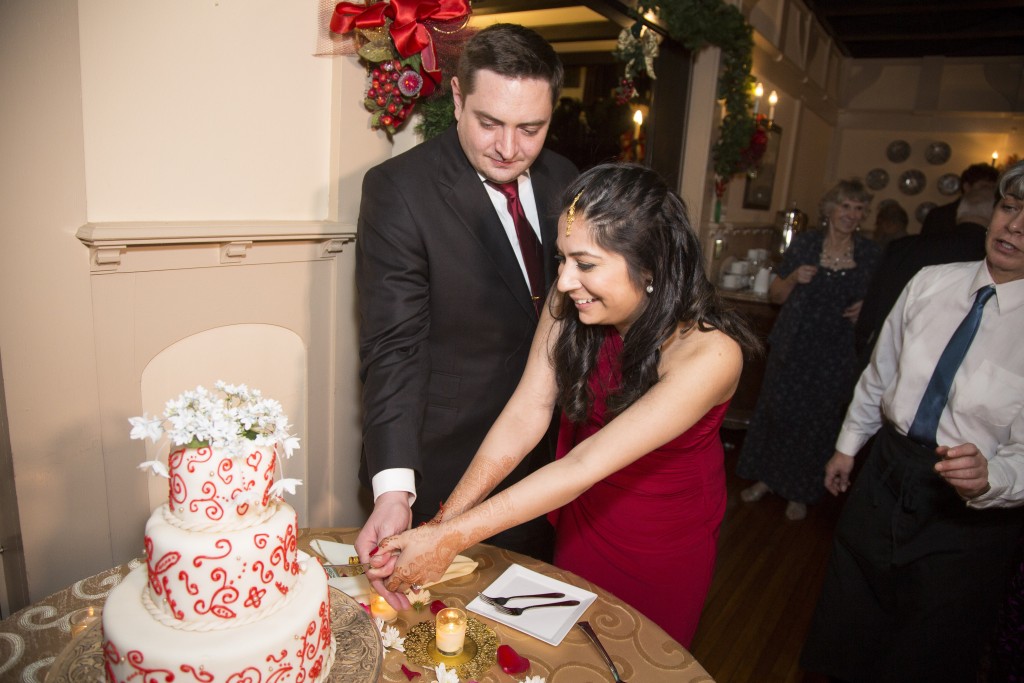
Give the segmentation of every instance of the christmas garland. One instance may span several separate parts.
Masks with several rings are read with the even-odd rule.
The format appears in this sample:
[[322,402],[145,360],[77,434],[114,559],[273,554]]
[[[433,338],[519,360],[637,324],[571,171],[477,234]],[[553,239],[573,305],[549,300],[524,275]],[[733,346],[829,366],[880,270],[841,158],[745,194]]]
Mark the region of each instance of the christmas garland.
[[716,182],[716,192],[720,198],[729,180],[733,175],[755,169],[761,158],[755,148],[760,124],[750,113],[750,94],[753,83],[751,75],[753,40],[751,27],[737,8],[720,0],[638,0],[634,14],[634,26],[624,30],[615,53],[620,60],[626,62],[626,78],[628,82],[639,75],[654,76],[650,69],[652,61],[650,54],[653,32],[642,17],[649,12],[653,13],[671,37],[692,53],[712,45],[722,50],[721,72],[719,76],[717,98],[724,100],[725,114],[720,125],[720,133],[712,152]]
[[[364,103],[371,114],[371,126],[391,135],[403,125],[415,106],[422,116],[416,130],[425,140],[440,134],[454,122],[454,106],[447,85],[450,68],[445,58],[454,55],[471,33],[466,27],[471,10],[470,0],[441,0],[424,4],[413,0],[385,0],[364,5],[346,2],[337,4],[329,26],[332,33],[353,37],[359,55],[366,63],[372,79]],[[751,70],[753,44],[752,29],[738,9],[722,0],[639,0],[632,13],[636,23],[621,34],[615,55],[626,64],[626,78],[616,94],[622,101],[634,96],[633,79],[644,74],[654,78],[653,63],[657,53],[657,39],[642,17],[651,11],[671,37],[693,53],[713,44],[723,50],[717,97],[724,101],[725,113],[713,151],[716,192],[720,198],[731,176],[757,168],[760,157],[755,150],[760,124],[750,113]]]
[[[366,4],[341,2],[336,5],[329,21],[330,32],[342,37],[348,43],[341,48],[341,53],[355,52],[366,65],[370,78],[363,105],[371,112],[370,128],[382,130],[390,137],[409,119],[414,108],[419,108],[432,129],[425,137],[430,137],[448,127],[455,118],[447,83],[462,45],[471,33],[467,27],[471,9],[470,0],[437,0],[430,2],[415,0],[383,0]],[[424,133],[423,124],[416,129]]]

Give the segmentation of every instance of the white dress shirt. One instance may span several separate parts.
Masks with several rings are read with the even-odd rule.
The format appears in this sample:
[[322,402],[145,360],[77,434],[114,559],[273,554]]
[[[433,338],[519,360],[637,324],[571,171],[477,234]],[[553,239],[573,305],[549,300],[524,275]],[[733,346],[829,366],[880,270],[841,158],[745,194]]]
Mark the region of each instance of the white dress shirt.
[[[942,351],[973,304],[977,291],[993,282],[984,261],[949,264],[925,268],[912,279],[887,317],[870,362],[859,380],[835,448],[846,455],[855,455],[887,419],[903,435],[908,431]],[[996,296],[986,304],[979,329],[955,377],[935,436],[939,445],[951,446],[972,442],[988,460],[990,491],[969,502],[972,507],[1016,506],[1024,504],[1024,279],[996,286]]]
[[[371,482],[374,501],[383,493],[393,491],[407,491],[410,495],[409,502],[410,506],[416,499],[415,472],[410,468],[390,468],[381,471],[372,477]],[[478,174],[493,204],[520,266],[525,282],[530,285],[529,279],[512,216],[509,211],[506,196],[497,189],[486,184],[484,176]],[[528,170],[518,178],[519,190],[519,200],[539,242],[541,241],[539,216]]]

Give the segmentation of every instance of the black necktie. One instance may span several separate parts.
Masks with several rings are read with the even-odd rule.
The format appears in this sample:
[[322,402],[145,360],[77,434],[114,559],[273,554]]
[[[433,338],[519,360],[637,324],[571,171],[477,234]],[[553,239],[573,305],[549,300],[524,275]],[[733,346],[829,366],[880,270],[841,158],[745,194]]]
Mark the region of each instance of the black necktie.
[[543,253],[541,244],[528,220],[519,198],[518,187],[518,181],[501,184],[491,181],[485,181],[500,192],[506,197],[508,210],[512,218],[519,243],[530,286],[532,300],[539,315],[545,292],[545,282],[542,264],[543,260]]
[[952,336],[939,359],[922,399],[908,434],[912,439],[930,445],[936,445],[936,436],[939,419],[946,404],[953,379],[975,336],[981,321],[984,306],[995,293],[994,286],[990,285],[979,290],[972,307]]

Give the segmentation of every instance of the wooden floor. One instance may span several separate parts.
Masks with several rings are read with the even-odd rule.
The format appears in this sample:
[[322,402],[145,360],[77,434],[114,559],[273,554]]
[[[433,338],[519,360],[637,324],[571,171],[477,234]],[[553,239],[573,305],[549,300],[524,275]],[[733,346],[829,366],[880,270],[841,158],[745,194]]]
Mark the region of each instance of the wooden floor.
[[807,518],[799,522],[790,521],[784,517],[785,501],[771,494],[757,503],[743,503],[738,493],[751,483],[735,476],[735,467],[743,432],[723,430],[728,478],[728,504],[720,536],[716,573],[691,651],[717,683],[824,683],[824,677],[802,671],[798,665],[799,654],[820,589],[829,554],[832,534],[842,502],[827,494],[819,504],[810,507]]

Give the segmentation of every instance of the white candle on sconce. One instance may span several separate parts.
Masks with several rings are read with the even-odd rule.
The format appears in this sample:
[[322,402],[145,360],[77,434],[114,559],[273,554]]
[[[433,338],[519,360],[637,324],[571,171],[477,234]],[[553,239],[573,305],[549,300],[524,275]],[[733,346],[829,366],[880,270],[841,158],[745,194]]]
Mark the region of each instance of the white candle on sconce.
[[779,98],[777,92],[773,89],[768,97],[769,107],[768,119],[770,123],[774,120],[775,112],[775,108]]
[[753,111],[755,118],[759,112],[759,107],[761,98],[764,93],[764,91],[762,83],[758,82],[755,87],[754,93],[755,97]]
[[435,642],[436,648],[443,656],[455,656],[461,653],[464,647],[468,621],[466,613],[458,608],[444,608],[437,613],[435,621]]
[[371,615],[376,619],[381,619],[387,623],[393,622],[397,618],[398,614],[396,610],[380,595],[372,595],[370,602],[370,607]]
[[994,151],[991,156],[992,162],[992,166],[994,167],[997,165],[998,157],[999,156],[997,151]]

